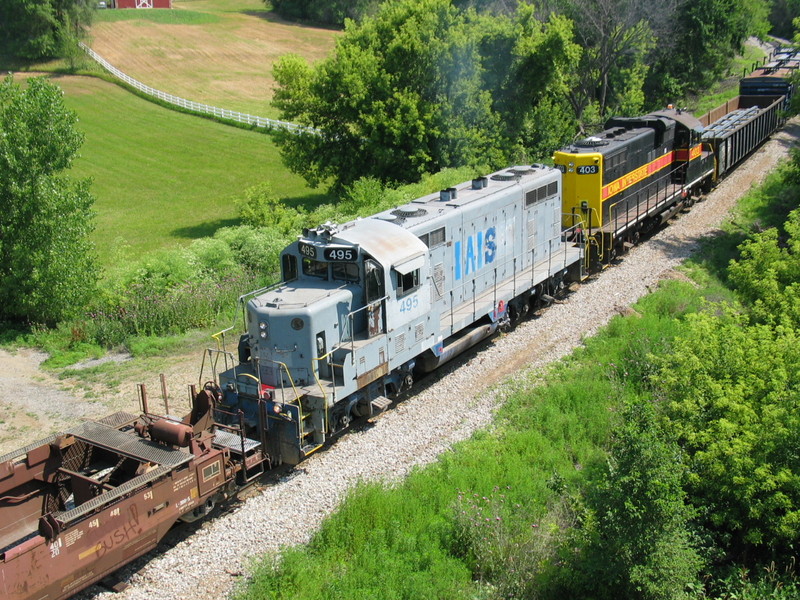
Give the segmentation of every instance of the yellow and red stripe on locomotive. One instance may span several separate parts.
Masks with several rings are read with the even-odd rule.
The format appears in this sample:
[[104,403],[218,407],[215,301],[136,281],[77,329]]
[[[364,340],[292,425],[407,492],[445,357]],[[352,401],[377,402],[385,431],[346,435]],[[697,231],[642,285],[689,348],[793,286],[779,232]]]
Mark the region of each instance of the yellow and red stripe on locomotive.
[[702,126],[699,120],[684,111],[669,109],[634,118],[614,118],[609,120],[604,131],[579,141],[554,154],[554,162],[563,174],[562,193],[563,227],[572,227],[580,223],[589,246],[588,259],[607,263],[621,243],[628,240],[635,241],[641,233],[650,229],[678,210],[702,185],[713,174],[713,157],[701,144]]

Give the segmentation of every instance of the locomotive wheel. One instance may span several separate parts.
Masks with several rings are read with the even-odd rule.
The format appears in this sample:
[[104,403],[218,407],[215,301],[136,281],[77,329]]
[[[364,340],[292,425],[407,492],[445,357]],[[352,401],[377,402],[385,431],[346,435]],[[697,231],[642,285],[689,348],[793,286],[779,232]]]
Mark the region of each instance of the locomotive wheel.
[[413,375],[410,371],[405,374],[402,380],[401,391],[405,391],[409,389],[413,386],[414,380]]

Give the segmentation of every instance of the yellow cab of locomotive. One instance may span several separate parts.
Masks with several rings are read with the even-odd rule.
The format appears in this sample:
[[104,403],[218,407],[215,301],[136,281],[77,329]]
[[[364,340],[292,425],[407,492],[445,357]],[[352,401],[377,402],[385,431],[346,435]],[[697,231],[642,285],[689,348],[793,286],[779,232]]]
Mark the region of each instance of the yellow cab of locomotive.
[[590,258],[607,264],[625,240],[635,244],[640,234],[650,231],[681,207],[707,180],[713,169],[713,157],[701,151],[701,136],[703,128],[699,120],[684,111],[669,108],[638,117],[613,117],[606,122],[604,131],[576,142],[554,154],[554,164],[562,173],[562,228],[577,227],[583,231],[591,247]]
[[[562,173],[562,206],[563,210],[562,223],[563,228],[573,227],[581,223],[586,227],[597,227],[602,225],[602,207],[603,155],[598,152],[575,153],[562,150],[554,154],[554,164]],[[599,138],[590,138],[586,142],[591,143],[595,140],[601,142]]]

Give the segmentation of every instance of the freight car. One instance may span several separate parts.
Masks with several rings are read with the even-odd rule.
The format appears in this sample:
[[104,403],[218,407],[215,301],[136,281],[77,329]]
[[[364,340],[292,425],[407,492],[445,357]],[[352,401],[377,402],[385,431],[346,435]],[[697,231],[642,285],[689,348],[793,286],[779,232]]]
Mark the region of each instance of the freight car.
[[[698,119],[684,111],[672,107],[640,117],[628,118],[615,117],[606,122],[604,131],[577,142],[554,154],[554,162],[563,174],[563,226],[580,228],[580,234],[586,245],[587,269],[606,267],[619,252],[637,243],[642,236],[652,231],[682,209],[691,205],[779,128],[790,96],[771,96],[774,87],[763,87],[764,94],[736,97]],[[787,83],[785,90],[790,95],[793,89]]]
[[531,306],[582,277],[583,249],[561,225],[561,173],[552,167],[536,165],[514,167],[423,197],[397,208],[338,226],[329,224],[307,231],[281,254],[283,283],[244,297],[247,331],[240,337],[236,363],[217,375],[223,395],[221,406],[230,412],[242,411],[253,428],[257,427],[259,402],[266,402],[270,456],[279,463],[296,464],[356,418],[370,416],[385,409],[398,394],[410,387],[416,373],[431,371],[460,352],[522,317]]
[[784,97],[786,103],[781,107],[786,109],[794,91],[794,76],[800,64],[800,51],[793,48],[779,48],[772,53],[768,60],[761,65],[754,65],[751,73],[745,73],[739,84],[739,96],[763,96]]
[[204,516],[216,503],[227,499],[238,489],[270,466],[261,441],[246,438],[242,426],[224,426],[213,421],[216,396],[212,384],[195,394],[193,411],[181,419],[147,413],[139,417],[118,412],[98,422],[87,422],[60,435],[54,435],[0,457],[0,595],[4,600],[65,599],[154,548],[177,520],[192,521]]

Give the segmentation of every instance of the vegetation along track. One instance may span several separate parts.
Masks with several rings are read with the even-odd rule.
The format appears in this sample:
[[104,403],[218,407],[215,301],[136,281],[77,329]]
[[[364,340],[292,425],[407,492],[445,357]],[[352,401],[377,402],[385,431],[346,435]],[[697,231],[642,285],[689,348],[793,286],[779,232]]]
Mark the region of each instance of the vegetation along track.
[[[712,234],[741,195],[764,178],[800,139],[800,119],[794,119],[756,152],[702,202],[640,246],[633,249],[620,264],[588,282],[562,302],[476,352],[464,366],[445,368],[439,378],[378,420],[374,426],[346,435],[327,451],[314,456],[230,512],[208,521],[193,535],[157,555],[150,555],[125,568],[118,575],[132,584],[124,593],[112,595],[115,600],[148,600],[155,597],[171,600],[224,598],[231,593],[239,575],[246,573],[248,557],[307,541],[308,534],[332,511],[353,484],[360,480],[403,478],[414,466],[431,462],[455,443],[468,437],[476,430],[489,425],[503,397],[505,385],[497,385],[515,372],[536,372],[569,353],[618,312],[622,312],[665,277],[675,276],[674,269],[697,249],[700,238]],[[113,597],[95,586],[78,597],[83,600]]]

